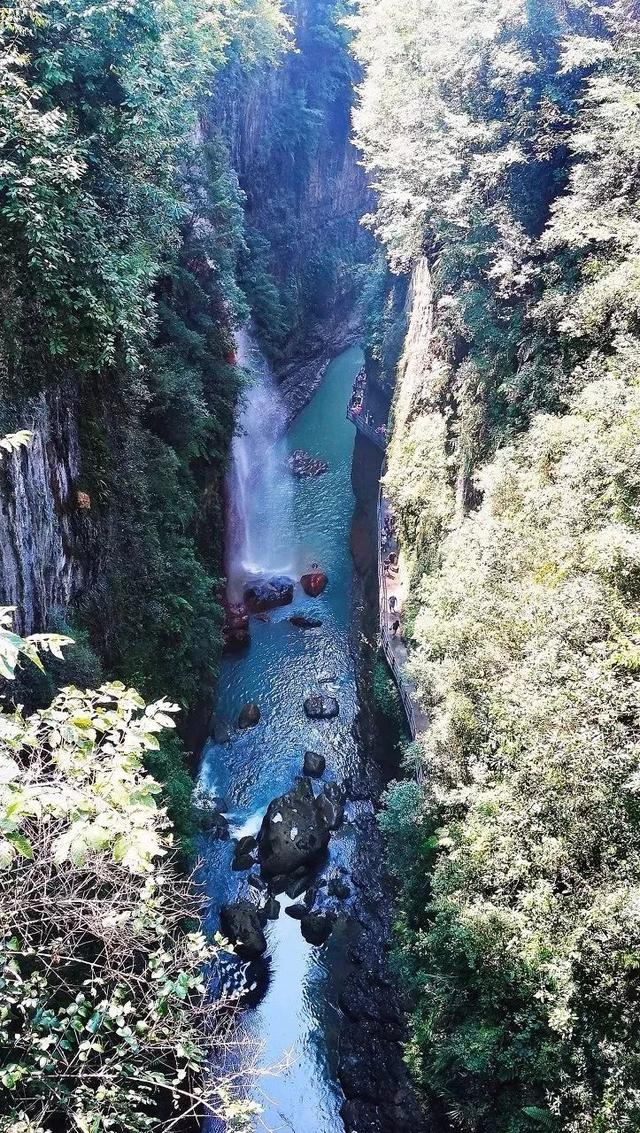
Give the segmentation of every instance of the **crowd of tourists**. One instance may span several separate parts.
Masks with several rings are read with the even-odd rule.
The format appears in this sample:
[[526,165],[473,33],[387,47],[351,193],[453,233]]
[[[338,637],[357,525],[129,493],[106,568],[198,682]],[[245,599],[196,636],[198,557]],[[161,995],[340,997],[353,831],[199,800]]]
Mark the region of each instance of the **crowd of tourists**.
[[[395,519],[388,511],[385,516],[380,537],[383,556],[383,569],[385,576],[389,583],[394,583],[399,577],[398,551],[398,544]],[[391,594],[388,599],[388,604],[393,636],[397,636],[400,626],[399,614],[400,608],[396,594]]]
[[350,414],[361,418],[365,426],[375,433],[383,440],[386,438],[387,429],[385,423],[377,423],[373,416],[365,407],[366,387],[367,383],[365,370],[363,368],[356,377],[349,405],[349,410]]

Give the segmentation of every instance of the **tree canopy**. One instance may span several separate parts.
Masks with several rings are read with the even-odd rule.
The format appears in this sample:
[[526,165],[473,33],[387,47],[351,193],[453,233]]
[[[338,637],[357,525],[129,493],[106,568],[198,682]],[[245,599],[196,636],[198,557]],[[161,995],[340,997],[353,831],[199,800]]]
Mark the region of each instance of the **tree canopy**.
[[402,783],[390,791],[383,823],[404,888],[396,957],[415,1001],[408,1057],[433,1113],[449,1128],[478,1133],[524,1133],[542,1128],[570,1133],[618,1133],[638,1127],[639,1053],[634,1021],[638,1000],[640,829],[637,802],[640,555],[638,453],[639,395],[637,206],[640,42],[636,17],[628,5],[519,3],[359,3],[356,48],[366,70],[355,127],[379,194],[373,223],[397,269],[414,270],[413,318],[402,359],[385,484],[398,516],[404,564],[412,576],[405,628],[411,644],[409,667],[431,723],[420,743],[425,787]]

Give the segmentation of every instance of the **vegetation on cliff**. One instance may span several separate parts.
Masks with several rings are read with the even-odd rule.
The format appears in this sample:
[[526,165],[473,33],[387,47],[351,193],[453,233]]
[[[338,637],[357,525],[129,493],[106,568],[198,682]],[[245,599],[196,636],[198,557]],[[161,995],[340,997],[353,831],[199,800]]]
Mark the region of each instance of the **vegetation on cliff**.
[[[0,712],[0,1083],[2,1090],[0,1129],[9,1133],[44,1133],[45,1129],[110,1130],[128,1133],[170,1128],[188,1113],[217,1115],[229,1129],[247,1130],[254,1107],[241,1096],[232,1077],[212,1070],[211,1051],[230,1039],[231,1017],[223,1018],[224,1004],[209,1001],[204,973],[216,954],[195,926],[200,903],[171,860],[172,832],[163,809],[156,804],[161,787],[144,769],[145,756],[159,748],[158,734],[172,725],[176,706],[163,700],[147,706],[137,693],[120,683],[109,683],[92,692],[63,687],[50,706],[25,718],[21,712]],[[9,680],[21,655],[40,666],[41,652],[60,654],[65,638],[34,636],[24,641],[11,631],[9,610],[0,610],[0,669]]]
[[[232,57],[244,69],[279,55],[285,28],[277,0],[139,0],[91,5],[79,0],[30,0],[5,6],[0,13],[0,385],[3,425],[7,430],[29,423],[30,396],[44,391],[77,405],[85,506],[76,510],[70,558],[82,563],[86,584],[70,617],[86,630],[107,671],[151,696],[168,693],[184,707],[195,701],[215,676],[220,647],[221,484],[241,378],[234,364],[233,325],[248,312],[236,281],[238,256],[245,252],[242,198],[224,144],[206,117],[206,100],[217,72]],[[164,773],[178,813],[187,783],[175,744],[166,753]]]
[[240,258],[240,278],[253,310],[258,331],[267,352],[276,360],[304,355],[310,340],[317,351],[317,330],[345,317],[359,297],[364,265],[374,252],[373,242],[358,224],[367,202],[366,181],[350,142],[350,119],[357,66],[349,51],[350,32],[344,20],[350,8],[346,0],[284,0],[283,6],[295,30],[295,51],[288,53],[281,68],[258,67],[248,82],[239,82],[235,63],[222,75],[219,90],[221,115],[228,120],[227,131],[235,148],[241,185],[246,198],[246,247]]
[[413,3],[360,0],[356,47],[366,72],[355,125],[379,193],[374,223],[396,268],[413,268],[423,290],[433,288],[433,318],[411,328],[401,366],[386,485],[397,512],[406,566],[412,573],[412,674],[432,723],[421,743],[426,785],[399,784],[390,791],[383,825],[404,887],[396,955],[415,1000],[408,1058],[433,1112],[452,1130],[516,1133],[545,1129],[574,1133],[631,1133],[640,1123],[636,1013],[640,992],[637,894],[640,877],[637,746],[640,576],[638,444],[640,433],[637,220],[640,52],[636,17],[630,5],[590,3]]

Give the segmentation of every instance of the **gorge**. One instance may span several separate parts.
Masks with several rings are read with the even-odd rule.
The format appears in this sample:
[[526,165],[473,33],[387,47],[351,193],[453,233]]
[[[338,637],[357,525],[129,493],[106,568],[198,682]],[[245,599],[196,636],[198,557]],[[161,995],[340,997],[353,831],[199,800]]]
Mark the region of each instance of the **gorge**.
[[0,23],[0,1133],[256,1133],[260,1128],[308,1133],[633,1133],[640,1129],[640,936],[639,689],[640,511],[639,294],[640,44],[637,5],[625,0],[223,0],[8,0]]

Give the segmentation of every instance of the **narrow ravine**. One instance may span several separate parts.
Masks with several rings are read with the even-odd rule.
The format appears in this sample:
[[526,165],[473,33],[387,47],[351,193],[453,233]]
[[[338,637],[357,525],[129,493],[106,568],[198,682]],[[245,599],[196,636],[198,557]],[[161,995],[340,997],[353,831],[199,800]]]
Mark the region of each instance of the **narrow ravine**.
[[[242,500],[229,501],[241,533],[233,553],[251,548],[250,570],[285,568],[295,579],[316,560],[328,574],[330,583],[321,598],[309,599],[297,585],[293,604],[271,612],[266,621],[251,619],[252,644],[247,650],[224,658],[215,721],[215,739],[204,750],[200,776],[200,793],[220,800],[229,821],[231,838],[225,841],[215,833],[202,836],[203,879],[211,901],[207,928],[216,928],[221,906],[240,897],[261,898],[248,883],[249,872],[232,870],[235,838],[256,833],[269,802],[289,789],[302,771],[304,750],[311,749],[325,755],[327,767],[322,779],[342,781],[357,768],[358,754],[352,728],[358,711],[351,621],[352,571],[349,538],[354,502],[350,475],[355,430],[344,414],[353,381],[363,359],[359,348],[350,348],[330,364],[320,388],[274,451],[246,452],[247,436],[241,440],[236,458],[264,460],[266,473],[244,478],[244,513],[237,516]],[[337,991],[345,955],[349,898],[335,903],[339,918],[327,944],[319,948],[304,941],[299,923],[283,911],[293,900],[282,893],[280,917],[267,926],[268,958],[251,966],[258,1004],[245,1012],[244,1023],[260,1049],[259,1062],[263,1067],[280,1067],[280,1073],[258,1080],[255,1092],[264,1112],[255,1127],[321,1133],[343,1129],[339,1111],[343,1097],[337,1081]],[[328,862],[320,869],[324,877],[348,867],[358,837],[357,808],[368,804],[348,804],[345,824],[331,838]],[[303,449],[327,462],[329,470],[322,476],[296,480],[286,467],[285,451]],[[338,698],[340,716],[331,722],[314,722],[304,717],[304,697],[318,690]],[[257,385],[249,395],[248,413],[269,405],[260,355],[252,352]],[[250,700],[261,706],[260,724],[243,732],[234,728],[240,708]],[[298,629],[288,620],[295,611],[321,619],[321,628]],[[275,492],[280,513],[271,500],[246,497],[251,489]],[[229,478],[238,490],[238,467]],[[256,553],[269,557],[265,564],[255,561]]]

